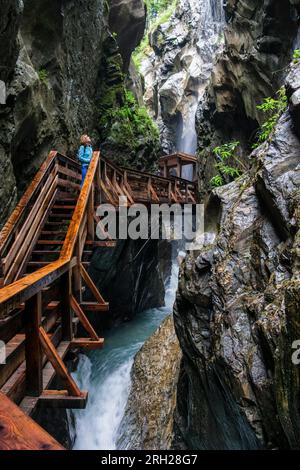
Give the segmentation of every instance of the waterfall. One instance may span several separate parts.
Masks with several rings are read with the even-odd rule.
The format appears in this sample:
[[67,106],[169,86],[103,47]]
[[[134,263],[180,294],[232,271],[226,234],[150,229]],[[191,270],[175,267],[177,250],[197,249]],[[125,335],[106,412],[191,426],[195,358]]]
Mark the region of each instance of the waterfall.
[[177,135],[177,149],[179,151],[195,155],[197,148],[196,116],[198,107],[205,90],[206,85],[212,69],[215,55],[223,44],[223,37],[222,33],[225,22],[224,0],[198,0],[193,8],[196,8],[198,29],[196,36],[196,42],[195,47],[190,50],[191,55],[193,58],[188,70],[190,85],[186,91],[184,99],[181,106],[181,119],[178,126]]
[[76,410],[69,412],[69,423],[71,430],[71,436],[74,442],[73,450],[116,450],[116,444],[119,433],[119,427],[123,417],[131,385],[131,371],[135,355],[150,336],[154,333],[165,317],[172,312],[178,283],[178,263],[174,259],[172,269],[172,275],[166,287],[165,300],[165,307],[146,311],[138,315],[134,320],[111,331],[105,338],[105,348],[101,351],[96,351],[87,356],[81,354],[77,371],[72,375],[83,390],[89,390],[89,399],[86,410]]

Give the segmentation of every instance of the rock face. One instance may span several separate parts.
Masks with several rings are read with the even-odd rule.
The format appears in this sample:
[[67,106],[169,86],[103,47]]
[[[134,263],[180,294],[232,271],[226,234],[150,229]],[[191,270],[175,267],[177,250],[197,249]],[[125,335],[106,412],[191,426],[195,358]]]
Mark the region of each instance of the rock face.
[[[215,225],[206,228],[215,231],[215,241],[204,244],[203,249],[187,256],[180,277],[180,283],[175,310],[175,325],[184,356],[178,392],[176,425],[188,449],[217,449],[300,448],[300,417],[299,406],[300,368],[292,362],[293,342],[300,338],[299,316],[298,311],[300,287],[299,265],[300,215],[299,209],[300,177],[299,124],[288,111],[280,119],[271,140],[260,147],[251,156],[253,163],[252,171],[236,181],[214,192],[207,210],[214,209]],[[296,118],[299,112],[293,98],[300,88],[296,79],[300,72],[300,64],[294,65],[287,81],[293,114]]]
[[[88,2],[81,0],[57,0],[50,2],[46,0],[1,0],[0,37],[0,94],[4,83],[6,87],[6,102],[0,95],[0,177],[2,182],[0,192],[0,227],[7,218],[18,198],[27,186],[52,147],[74,155],[77,149],[80,135],[87,132],[93,137],[94,147],[99,148],[101,135],[101,105],[109,112],[117,107],[119,101],[124,104],[126,74],[128,70],[130,54],[144,33],[145,8],[142,0],[111,1],[111,10],[106,0],[92,0]],[[147,139],[148,151],[152,156],[152,163],[156,158],[156,154]],[[115,30],[118,42],[108,27],[108,19]],[[113,142],[108,144],[114,154]],[[145,150],[141,158],[148,159]],[[153,140],[159,142],[156,134]],[[110,100],[113,89],[115,93]]]
[[174,13],[169,21],[160,25],[150,36],[151,51],[142,63],[141,72],[145,79],[145,101],[160,126],[162,146],[165,153],[172,153],[178,150],[190,153],[195,153],[197,145],[197,137],[195,131],[195,117],[198,103],[204,92],[212,68],[214,55],[222,46],[223,41],[222,32],[224,20],[223,0],[179,0]]
[[117,34],[117,40],[124,63],[124,71],[127,72],[129,68],[131,54],[143,38],[146,22],[146,7],[143,0],[110,0],[110,6],[109,23],[111,31]]
[[[94,254],[91,263],[90,272],[105,299],[110,302],[109,326],[131,318],[139,312],[164,305],[165,289],[165,282],[171,274],[172,254],[172,245],[166,241],[160,241],[154,240],[146,242],[145,241],[119,240],[115,249],[99,248]],[[103,325],[103,316],[100,320],[100,325]],[[95,315],[95,321],[100,317]]]
[[55,147],[62,151],[74,151],[78,144],[78,139],[81,133],[88,130],[92,133],[96,122],[95,98],[99,84],[99,71],[101,60],[103,35],[105,31],[104,0],[80,1],[67,1],[25,0],[24,2],[16,1],[1,1],[1,20],[0,79],[6,83],[7,93],[6,105],[0,106],[0,140],[1,170],[6,175],[0,180],[5,182],[0,194],[1,204],[5,209],[0,216],[0,223],[4,221],[16,200],[16,187],[22,192],[51,148]]
[[257,130],[265,116],[256,108],[265,97],[274,95],[281,85],[288,65],[291,59],[293,48],[297,47],[295,41],[299,24],[299,1],[253,0],[246,2],[238,0],[231,0],[226,2],[226,10],[227,24],[224,31],[225,39],[224,49],[218,58],[212,72],[210,83],[203,98],[199,104],[197,116],[198,149],[200,168],[200,189],[204,195],[209,185],[209,181],[216,172],[214,168],[215,159],[211,150],[218,145],[235,140],[239,140],[241,144],[241,159],[248,165],[247,157]]
[[122,423],[119,429],[127,429],[119,438],[118,449],[143,450],[167,450],[171,448],[173,437],[173,416],[176,403],[176,386],[180,367],[181,353],[174,327],[173,319],[170,315],[155,333],[144,345],[136,357],[132,371],[132,387]]

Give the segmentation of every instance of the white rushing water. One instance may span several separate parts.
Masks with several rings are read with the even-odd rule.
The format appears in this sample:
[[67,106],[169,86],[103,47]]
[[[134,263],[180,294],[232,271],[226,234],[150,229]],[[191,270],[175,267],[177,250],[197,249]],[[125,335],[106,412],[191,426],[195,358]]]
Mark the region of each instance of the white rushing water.
[[146,311],[137,315],[135,319],[130,322],[120,326],[108,333],[105,339],[105,346],[103,350],[94,352],[87,356],[81,355],[77,371],[73,375],[82,390],[89,390],[89,398],[86,410],[73,410],[69,415],[70,427],[75,441],[74,450],[115,450],[120,424],[123,417],[131,385],[131,371],[135,355],[140,349],[144,343],[156,330],[166,316],[172,312],[178,283],[178,263],[174,260],[171,278],[166,289],[165,302],[165,307]]

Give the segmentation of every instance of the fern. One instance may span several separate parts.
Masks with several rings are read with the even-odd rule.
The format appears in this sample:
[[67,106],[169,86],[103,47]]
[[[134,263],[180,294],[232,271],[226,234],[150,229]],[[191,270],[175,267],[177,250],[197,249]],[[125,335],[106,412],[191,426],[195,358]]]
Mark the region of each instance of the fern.
[[300,49],[295,49],[297,50],[294,50],[293,57],[293,61],[296,65],[299,62],[300,58]]
[[253,146],[253,148],[256,148],[266,141],[270,139],[271,136],[280,117],[286,109],[288,104],[285,88],[281,87],[276,94],[276,98],[269,97],[264,99],[262,104],[258,105],[257,109],[263,112],[267,117],[267,118],[260,128],[257,133],[257,140]]
[[[237,156],[236,151],[241,142],[238,141],[233,141],[214,148],[213,152],[219,161],[215,164],[215,168],[219,171],[219,174],[213,177],[210,181],[211,186],[215,188],[218,187],[223,186],[226,182],[224,178],[226,176],[233,180],[237,178],[242,175],[242,169],[246,169],[244,165]],[[235,166],[231,165],[235,162]],[[233,162],[230,164],[228,163]]]

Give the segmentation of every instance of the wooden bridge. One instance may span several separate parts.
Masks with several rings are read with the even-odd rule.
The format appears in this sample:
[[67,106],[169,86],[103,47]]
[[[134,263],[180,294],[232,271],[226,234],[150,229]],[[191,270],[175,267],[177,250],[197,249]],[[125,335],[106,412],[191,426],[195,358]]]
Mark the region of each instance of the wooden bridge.
[[[79,389],[63,361],[68,351],[79,348],[94,350],[103,347],[104,339],[99,336],[87,318],[87,312],[97,312],[102,315],[109,310],[109,306],[96,287],[88,273],[89,264],[94,248],[98,246],[114,247],[115,241],[100,242],[95,239],[96,217],[95,208],[105,201],[118,206],[120,196],[126,196],[129,204],[137,203],[196,203],[197,191],[194,183],[175,177],[166,178],[119,167],[101,157],[99,152],[94,152],[83,187],[80,187],[81,179],[80,165],[74,160],[52,150],[38,172],[0,234],[0,339],[6,350],[6,364],[0,364],[0,449],[57,449],[62,447],[31,419],[39,407],[85,408],[88,392]],[[82,295],[84,288],[93,294],[94,302],[85,302]]]

